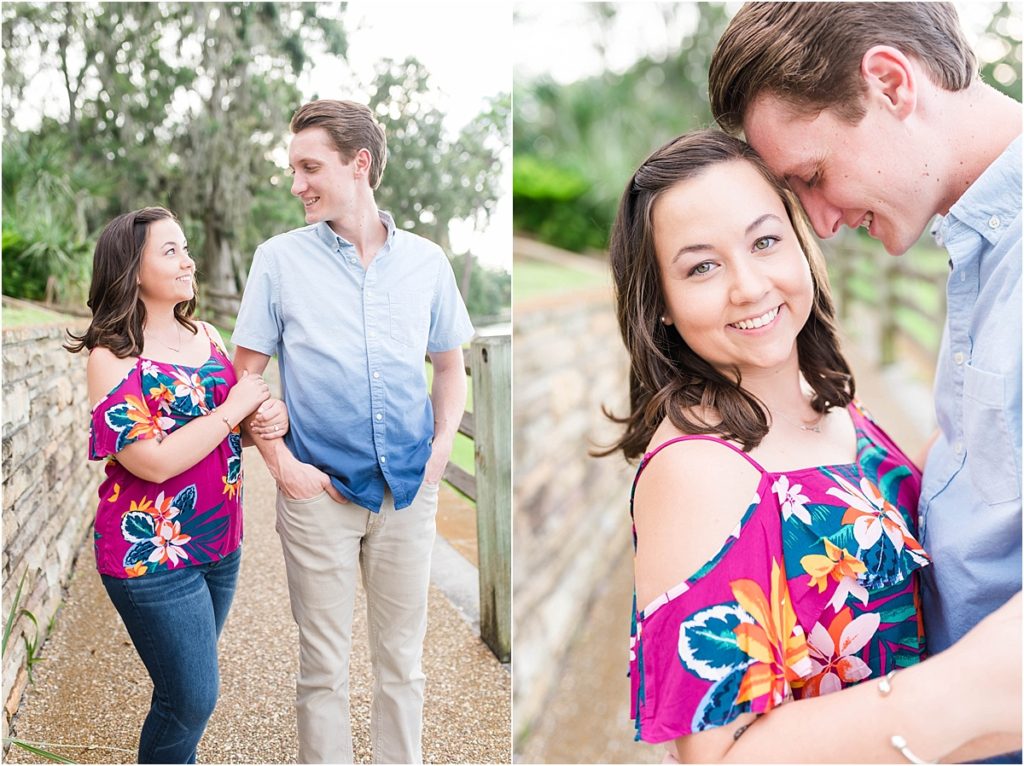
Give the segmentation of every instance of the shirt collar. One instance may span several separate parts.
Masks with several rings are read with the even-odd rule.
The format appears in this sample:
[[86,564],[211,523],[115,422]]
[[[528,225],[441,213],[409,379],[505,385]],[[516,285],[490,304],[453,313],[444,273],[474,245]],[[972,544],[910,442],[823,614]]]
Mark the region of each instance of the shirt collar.
[[1017,136],[1003,152],[979,177],[950,209],[947,215],[940,219],[934,233],[939,245],[946,244],[956,237],[959,224],[977,232],[991,244],[997,243],[1009,226],[1021,213],[1021,185],[1022,181],[1021,160],[1021,137]]
[[[343,248],[352,247],[352,243],[349,242],[335,233],[326,221],[322,221],[317,224],[315,228],[317,236],[327,245],[332,248],[339,246]],[[396,232],[396,228],[393,217],[388,211],[378,210],[378,214],[381,221],[385,226],[387,230],[386,245],[391,245]]]

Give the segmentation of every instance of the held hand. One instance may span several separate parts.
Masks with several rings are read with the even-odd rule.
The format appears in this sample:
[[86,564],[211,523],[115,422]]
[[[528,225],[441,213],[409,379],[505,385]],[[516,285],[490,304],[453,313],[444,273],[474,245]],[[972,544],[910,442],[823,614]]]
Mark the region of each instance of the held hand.
[[270,395],[269,387],[263,379],[261,375],[249,373],[245,370],[236,384],[232,387],[224,404],[230,403],[237,406],[247,414],[258,407],[261,403],[267,400]]
[[292,456],[281,461],[279,465],[279,476],[276,477],[279,488],[289,499],[300,500],[310,499],[326,491],[329,496],[337,502],[344,504],[349,502],[333,485],[328,475],[314,466],[299,461]]
[[287,409],[282,400],[272,397],[260,405],[255,415],[250,421],[250,431],[264,439],[269,440],[283,437],[289,430],[289,422]]

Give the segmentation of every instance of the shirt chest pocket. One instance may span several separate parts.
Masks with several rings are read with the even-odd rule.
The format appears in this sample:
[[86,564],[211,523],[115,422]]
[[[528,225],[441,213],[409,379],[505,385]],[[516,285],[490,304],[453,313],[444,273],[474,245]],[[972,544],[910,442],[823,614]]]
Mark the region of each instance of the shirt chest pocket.
[[391,339],[405,346],[426,348],[430,319],[430,291],[424,290],[423,292],[403,291],[388,291],[388,314]]
[[973,487],[988,504],[995,504],[1014,500],[1020,496],[1020,487],[1017,480],[1018,472],[1015,464],[1015,450],[1008,424],[1004,391],[1004,376],[979,369],[968,364],[964,371],[964,436]]

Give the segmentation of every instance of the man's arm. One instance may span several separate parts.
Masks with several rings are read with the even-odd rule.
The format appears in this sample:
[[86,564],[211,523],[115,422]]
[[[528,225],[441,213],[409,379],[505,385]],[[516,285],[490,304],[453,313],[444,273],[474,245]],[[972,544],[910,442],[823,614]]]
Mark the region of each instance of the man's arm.
[[[253,438],[254,444],[264,460],[271,474],[284,494],[293,499],[304,499],[314,497],[324,490],[335,500],[340,503],[349,502],[332,484],[329,476],[315,467],[301,462],[295,458],[287,448],[283,439],[268,440],[260,438]],[[233,361],[235,372],[239,377],[245,372],[262,374],[270,360],[270,356],[237,345]],[[243,432],[251,434],[252,419],[247,419],[241,425]],[[255,418],[260,419],[263,415],[258,413]]]
[[464,360],[461,346],[451,350],[429,354],[434,371],[431,395],[434,417],[434,434],[431,454],[425,469],[425,481],[429,483],[438,483],[442,479],[465,408],[467,392]]

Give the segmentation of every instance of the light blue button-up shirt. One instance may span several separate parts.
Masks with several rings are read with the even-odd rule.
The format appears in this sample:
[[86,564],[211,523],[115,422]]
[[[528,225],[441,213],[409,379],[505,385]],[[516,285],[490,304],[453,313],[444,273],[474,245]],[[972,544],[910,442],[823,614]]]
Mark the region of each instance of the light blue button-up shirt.
[[948,311],[936,374],[935,399],[940,436],[930,452],[924,473],[920,510],[922,542],[934,563],[923,571],[923,610],[929,652],[943,651],[1021,588],[1021,248],[1022,244],[1021,143],[1019,136],[950,209],[939,225],[935,239],[949,252],[951,269],[947,289]]
[[472,338],[473,329],[447,257],[437,245],[414,234],[396,229],[391,215],[379,213],[388,230],[386,243],[364,270],[354,246],[337,235],[325,221],[270,238],[256,249],[232,339],[236,345],[267,355],[277,354],[291,427],[285,441],[296,458],[326,472],[340,493],[362,506],[379,512],[386,488],[390,488],[398,510],[411,504],[421,483],[433,435],[433,413],[425,378],[425,353],[453,350]]

